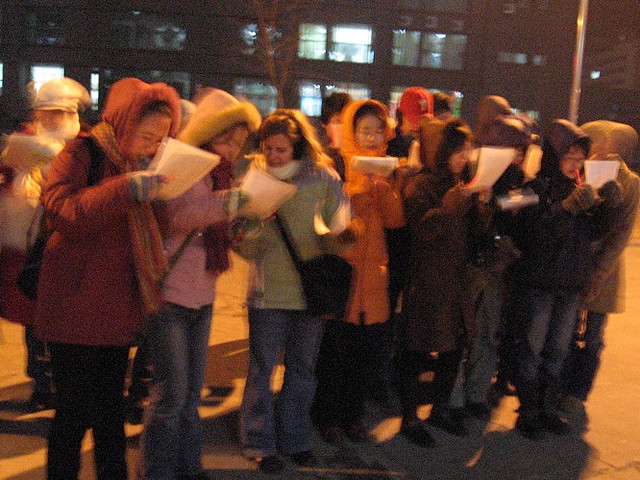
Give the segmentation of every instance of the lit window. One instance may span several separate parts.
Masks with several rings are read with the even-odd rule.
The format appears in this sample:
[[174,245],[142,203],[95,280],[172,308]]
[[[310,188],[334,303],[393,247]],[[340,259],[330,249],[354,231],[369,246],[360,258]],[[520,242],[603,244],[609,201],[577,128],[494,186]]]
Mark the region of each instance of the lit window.
[[2,95],[3,89],[3,63],[0,63],[0,95]]
[[255,53],[255,47],[257,40],[257,35],[258,27],[256,23],[251,23],[244,26],[241,31],[241,37],[243,42],[245,46],[243,53],[249,55]]
[[274,86],[268,83],[260,81],[247,79],[238,79],[234,81],[233,90],[233,96],[245,98],[253,103],[258,109],[264,117],[277,108],[277,92]]
[[34,83],[34,88],[36,92],[39,90],[42,85],[48,81],[56,78],[60,78],[64,77],[64,67],[60,65],[33,65],[31,68],[31,78]]
[[421,45],[421,50],[420,67],[450,70],[462,70],[464,62],[464,56],[466,49],[467,36],[459,34],[423,33]]
[[421,34],[419,31],[393,30],[393,40],[392,61],[394,65],[407,66],[417,66],[420,52],[420,38]]
[[536,66],[542,66],[546,65],[546,56],[542,55],[533,55],[531,59],[531,63]]
[[310,80],[306,80],[299,83],[300,108],[306,115],[315,117],[320,116],[323,98],[328,96],[335,92],[343,92],[347,93],[355,100],[366,100],[371,98],[371,90],[364,84],[343,82],[324,84]]
[[498,52],[498,63],[507,63],[520,64],[522,65],[527,63],[527,54],[522,53],[504,52]]
[[366,100],[371,98],[371,90],[365,85],[358,83],[342,82],[338,82],[330,86],[332,87],[331,89],[328,85],[326,93],[328,96],[333,90],[347,92],[355,100]]
[[185,72],[173,71],[147,70],[139,70],[135,69],[131,70],[124,70],[100,69],[100,73],[99,82],[106,88],[122,78],[130,77],[134,77],[148,83],[161,82],[168,84],[176,90],[181,98],[191,98],[191,75]]
[[300,108],[307,116],[320,116],[322,104],[322,96],[321,85],[313,82],[301,82],[299,86]]
[[599,71],[591,71],[589,75],[590,79],[595,80],[599,79],[601,75],[601,72]]
[[301,24],[299,28],[299,37],[298,56],[301,58],[320,60],[324,60],[326,56],[327,29],[325,25],[309,24]]
[[100,77],[99,73],[91,73],[90,80],[90,94],[92,102],[92,110],[98,110],[99,104],[99,95]]
[[372,41],[373,33],[371,27],[354,25],[341,25],[332,28],[329,52],[329,59],[335,61],[342,62],[365,63],[373,63],[374,53],[372,47]]
[[137,11],[116,13],[112,21],[112,41],[119,47],[123,48],[169,50],[179,51],[184,50],[187,36],[186,30],[175,23],[173,19],[157,15],[144,13]]
[[[241,37],[245,46],[243,50],[243,54],[250,55],[256,53],[257,49],[264,41],[261,42],[259,29],[257,24],[251,23],[244,26],[241,32]],[[282,32],[272,27],[268,27],[267,30],[269,37],[269,41],[273,49],[276,43],[280,41],[283,35]],[[264,53],[264,44],[263,49],[260,53]],[[273,51],[269,53],[273,54]]]

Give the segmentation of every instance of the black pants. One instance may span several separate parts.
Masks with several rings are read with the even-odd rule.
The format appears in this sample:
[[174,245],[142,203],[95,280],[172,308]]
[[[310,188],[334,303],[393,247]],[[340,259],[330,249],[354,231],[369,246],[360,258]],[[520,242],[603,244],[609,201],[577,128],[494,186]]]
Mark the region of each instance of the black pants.
[[430,371],[434,373],[429,396],[434,409],[446,408],[456,380],[458,368],[462,355],[462,350],[456,350],[445,352],[439,352],[437,358],[432,357],[431,353],[407,350],[403,350],[398,361],[398,371],[400,379],[400,400],[402,409],[403,423],[410,423],[418,420],[416,408],[427,401],[420,377],[424,373]]
[[387,375],[384,371],[386,364],[386,342],[388,337],[385,324],[366,325],[357,325],[339,321],[329,321],[325,328],[316,367],[317,388],[312,411],[312,417],[317,427],[323,429],[330,427],[348,428],[361,422],[365,411],[365,402],[370,396],[381,397],[389,394]]
[[54,384],[57,390],[58,404],[49,435],[47,473],[48,480],[68,480],[77,479],[80,467],[80,457],[81,443],[88,429],[93,429],[95,463],[99,480],[127,480],[126,449],[126,439],[124,429],[124,404],[123,389],[128,360],[129,347],[107,346],[93,346],[58,343],[50,343],[51,363]]

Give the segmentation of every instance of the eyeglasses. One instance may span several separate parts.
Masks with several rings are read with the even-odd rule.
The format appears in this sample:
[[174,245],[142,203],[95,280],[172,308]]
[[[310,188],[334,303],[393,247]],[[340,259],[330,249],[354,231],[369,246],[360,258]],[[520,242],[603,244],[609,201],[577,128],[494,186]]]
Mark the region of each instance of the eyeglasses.
[[355,135],[364,138],[380,138],[384,136],[384,130],[356,130]]

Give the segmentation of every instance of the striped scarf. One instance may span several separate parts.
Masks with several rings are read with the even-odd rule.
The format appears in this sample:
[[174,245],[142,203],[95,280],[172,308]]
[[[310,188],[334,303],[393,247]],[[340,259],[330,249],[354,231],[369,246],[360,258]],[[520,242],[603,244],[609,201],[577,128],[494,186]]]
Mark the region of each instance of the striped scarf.
[[[164,253],[161,233],[150,202],[136,202],[132,208],[127,209],[127,219],[134,260],[135,274],[145,313],[150,314],[157,312],[163,304],[161,285],[159,279],[163,278],[168,270],[168,262]],[[91,133],[96,142],[122,174],[135,170],[122,156],[111,125],[105,122],[101,122],[93,128]]]

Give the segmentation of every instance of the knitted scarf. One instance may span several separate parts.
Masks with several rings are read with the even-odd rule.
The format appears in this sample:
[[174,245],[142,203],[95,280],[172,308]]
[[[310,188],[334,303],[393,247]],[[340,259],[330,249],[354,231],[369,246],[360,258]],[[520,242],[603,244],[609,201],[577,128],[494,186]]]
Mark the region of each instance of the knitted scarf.
[[[149,314],[158,311],[163,302],[159,279],[164,277],[168,268],[168,262],[164,253],[161,233],[150,202],[136,202],[133,206],[127,210],[127,219],[134,260],[135,274],[143,303],[144,313]],[[121,155],[112,126],[104,121],[92,128],[91,135],[121,173],[125,173],[135,170]]]
[[[231,239],[229,233],[230,225],[228,221],[222,221],[210,226],[205,229],[203,237],[206,251],[206,269],[216,274],[220,274],[229,269],[230,265],[229,252],[231,245]],[[223,160],[210,172],[213,182],[213,190],[227,189],[231,187],[233,176],[233,168],[230,162]]]

